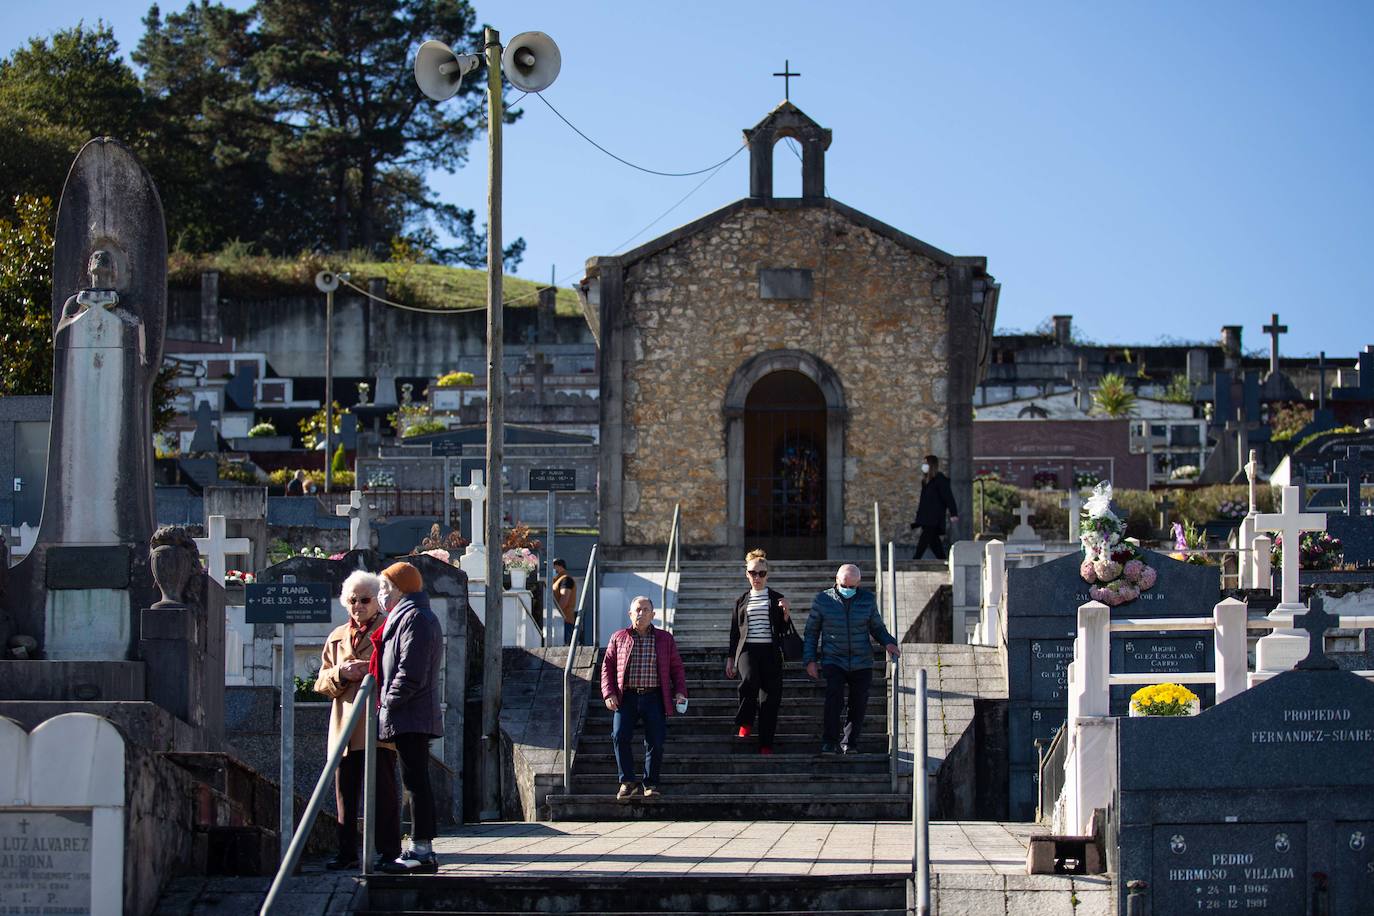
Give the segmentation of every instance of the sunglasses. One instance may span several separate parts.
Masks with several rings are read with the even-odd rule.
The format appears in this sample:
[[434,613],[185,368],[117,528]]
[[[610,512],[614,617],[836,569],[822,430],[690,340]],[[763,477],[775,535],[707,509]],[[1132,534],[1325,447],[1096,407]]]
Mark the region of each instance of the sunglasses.
[[355,596],[345,599],[345,603],[350,604],[365,604],[375,600],[375,596],[365,597]]
[[751,577],[765,578],[769,575],[767,570],[747,570],[747,575]]

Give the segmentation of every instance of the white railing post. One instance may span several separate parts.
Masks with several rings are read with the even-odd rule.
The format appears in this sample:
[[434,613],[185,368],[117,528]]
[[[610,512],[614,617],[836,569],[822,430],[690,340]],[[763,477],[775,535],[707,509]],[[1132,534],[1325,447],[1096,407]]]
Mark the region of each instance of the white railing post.
[[1238,582],[1240,588],[1253,588],[1255,557],[1253,552],[1256,533],[1254,514],[1250,514],[1243,519],[1239,528],[1237,545],[1239,557],[1239,575]]
[[1221,703],[1238,695],[1246,689],[1248,672],[1247,649],[1247,621],[1248,609],[1245,603],[1233,598],[1228,598],[1214,606],[1215,633],[1214,640],[1214,665],[1216,676],[1216,703]]
[[1260,534],[1254,537],[1252,541],[1252,578],[1250,582],[1246,583],[1246,587],[1254,589],[1263,589],[1272,592],[1272,574],[1271,551],[1274,541],[1267,535]]
[[880,535],[880,506],[876,500],[873,505],[873,524],[875,575],[875,597],[880,613],[884,605],[885,591],[884,573]]
[[1005,579],[1005,545],[1001,540],[993,539],[986,544],[985,553],[981,627],[984,645],[1000,646],[1000,609]]
[[1078,717],[1104,717],[1109,715],[1110,641],[1109,637],[1110,609],[1102,602],[1090,601],[1079,607],[1075,653],[1078,681],[1071,693],[1071,701],[1076,690]]

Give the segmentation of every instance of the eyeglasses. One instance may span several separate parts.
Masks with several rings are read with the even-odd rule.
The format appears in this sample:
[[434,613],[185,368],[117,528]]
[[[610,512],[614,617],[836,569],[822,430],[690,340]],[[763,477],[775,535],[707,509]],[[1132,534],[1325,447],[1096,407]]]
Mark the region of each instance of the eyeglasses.
[[365,604],[375,600],[375,596],[369,596],[365,597],[357,596],[354,596],[344,599],[346,604]]
[[768,575],[768,570],[746,570],[748,577],[766,578]]

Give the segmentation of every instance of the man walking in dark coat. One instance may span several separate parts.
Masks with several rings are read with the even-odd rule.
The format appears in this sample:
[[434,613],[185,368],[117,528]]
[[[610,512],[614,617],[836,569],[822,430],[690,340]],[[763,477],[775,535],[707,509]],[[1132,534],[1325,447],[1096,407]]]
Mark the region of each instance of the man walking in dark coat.
[[958,522],[957,509],[949,479],[940,471],[938,458],[927,454],[922,465],[922,486],[915,519],[910,527],[921,531],[913,559],[920,559],[928,548],[932,549],[937,560],[946,560],[947,554],[943,538],[946,527],[945,517],[948,512],[950,522]]

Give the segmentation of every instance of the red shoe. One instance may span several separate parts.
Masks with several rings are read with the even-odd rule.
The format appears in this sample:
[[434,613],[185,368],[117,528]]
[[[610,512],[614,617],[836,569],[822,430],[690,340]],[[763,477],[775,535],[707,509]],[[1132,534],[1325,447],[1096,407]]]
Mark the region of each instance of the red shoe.
[[751,726],[747,725],[741,725],[738,730],[738,738],[746,738],[750,737],[752,730]]
[[771,746],[764,745],[759,747],[759,753],[762,755],[772,755],[773,753]]

